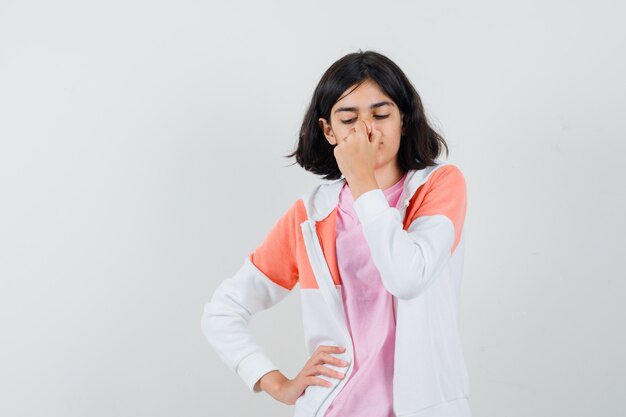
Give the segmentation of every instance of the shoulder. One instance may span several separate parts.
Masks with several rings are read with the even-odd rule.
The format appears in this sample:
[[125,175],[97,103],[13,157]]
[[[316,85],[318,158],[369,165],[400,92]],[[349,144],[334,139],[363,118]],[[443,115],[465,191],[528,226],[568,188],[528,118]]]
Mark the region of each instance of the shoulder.
[[410,219],[412,220],[420,216],[438,214],[444,214],[450,217],[457,217],[464,214],[466,209],[466,184],[464,175],[459,167],[450,163],[445,163],[427,168],[429,171],[423,183],[415,191],[410,204],[408,211]]
[[418,184],[422,184],[413,192],[413,199],[421,200],[420,196],[424,197],[429,193],[431,198],[435,194],[443,194],[449,196],[453,194],[457,196],[465,195],[466,191],[466,185],[465,176],[458,166],[450,163],[442,163],[424,169]]
[[302,196],[293,201],[286,211],[284,211],[279,222],[282,221],[286,227],[286,225],[296,225],[307,219],[305,203]]
[[442,181],[447,182],[460,183],[465,184],[465,177],[463,173],[460,168],[456,165],[451,163],[446,163],[442,164],[438,164],[434,169],[429,177],[429,181],[434,182],[440,182]]

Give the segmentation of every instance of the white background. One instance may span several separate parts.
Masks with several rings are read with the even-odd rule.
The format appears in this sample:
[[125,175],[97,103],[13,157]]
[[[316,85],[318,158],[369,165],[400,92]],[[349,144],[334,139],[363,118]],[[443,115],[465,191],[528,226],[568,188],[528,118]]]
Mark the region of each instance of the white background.
[[[0,1],[0,415],[9,417],[158,416],[291,416],[293,409],[263,394],[252,394],[213,352],[200,331],[201,309],[221,280],[232,275],[294,200],[321,180],[281,156],[291,151],[312,92],[325,69],[346,53],[372,49],[391,57],[405,72],[419,92],[431,122],[450,144],[450,160],[462,170],[467,180],[466,257],[461,305],[462,335],[470,379],[470,403],[475,417],[530,416],[616,416],[623,413],[626,367],[624,241],[626,203],[623,166],[625,148],[625,6],[619,1],[342,2],[234,1],[223,4],[195,1]],[[253,318],[252,329],[284,374],[294,377],[306,360],[297,287],[285,301]]]

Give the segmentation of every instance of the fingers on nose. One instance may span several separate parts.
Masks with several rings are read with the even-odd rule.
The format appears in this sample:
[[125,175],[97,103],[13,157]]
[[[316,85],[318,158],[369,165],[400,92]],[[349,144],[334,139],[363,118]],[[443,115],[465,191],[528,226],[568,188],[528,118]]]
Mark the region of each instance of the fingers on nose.
[[364,121],[366,125],[366,130],[368,134],[369,135],[372,130],[372,121],[370,120],[364,119]]

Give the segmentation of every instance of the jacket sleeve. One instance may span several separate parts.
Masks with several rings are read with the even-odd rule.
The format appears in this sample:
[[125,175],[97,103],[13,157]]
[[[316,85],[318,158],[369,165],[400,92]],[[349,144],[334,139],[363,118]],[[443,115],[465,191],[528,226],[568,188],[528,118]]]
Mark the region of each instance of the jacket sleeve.
[[381,274],[382,283],[389,292],[398,298],[407,299],[415,298],[428,288],[441,271],[453,253],[459,242],[466,212],[466,186],[463,174],[457,167],[449,164],[435,170],[416,193],[424,193],[417,210],[413,213],[407,231],[403,227],[399,211],[390,206],[382,190],[376,189],[365,192],[354,201],[354,209],[358,217],[374,263]]
[[254,338],[248,327],[251,317],[259,311],[270,308],[284,298],[296,284],[298,275],[296,266],[294,229],[296,204],[294,204],[275,224],[260,246],[246,257],[243,263],[233,276],[222,281],[215,291],[210,301],[204,307],[201,323],[202,330],[209,343],[230,369],[234,371],[253,392],[261,392],[253,388],[262,376],[271,371],[278,369]]

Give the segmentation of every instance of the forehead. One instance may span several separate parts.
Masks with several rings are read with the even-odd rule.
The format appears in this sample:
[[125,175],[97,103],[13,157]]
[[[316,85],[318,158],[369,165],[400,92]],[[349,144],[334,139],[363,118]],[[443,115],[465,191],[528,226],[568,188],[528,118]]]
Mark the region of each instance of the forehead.
[[337,107],[349,105],[355,107],[359,107],[359,105],[365,106],[369,106],[369,105],[379,101],[387,101],[391,103],[391,106],[395,106],[392,99],[386,95],[380,86],[375,81],[367,80],[362,83],[350,86],[343,92],[333,106],[333,109]]

